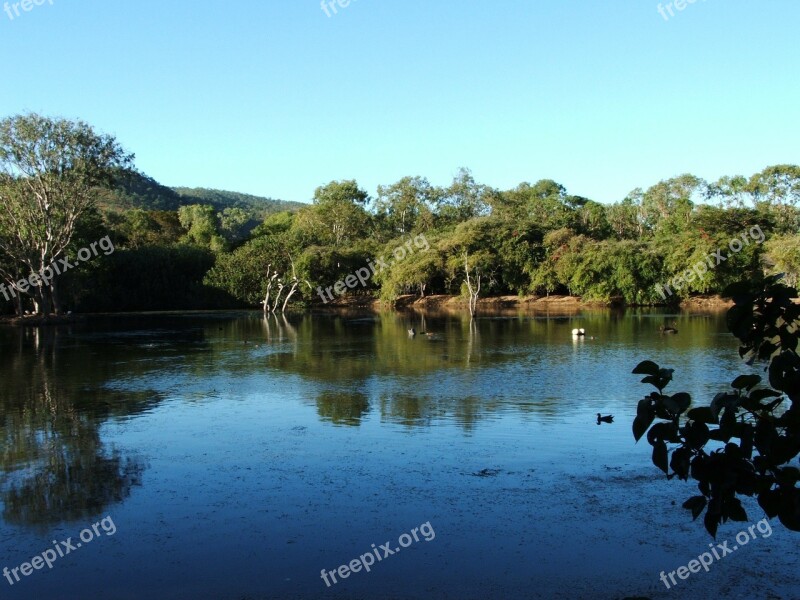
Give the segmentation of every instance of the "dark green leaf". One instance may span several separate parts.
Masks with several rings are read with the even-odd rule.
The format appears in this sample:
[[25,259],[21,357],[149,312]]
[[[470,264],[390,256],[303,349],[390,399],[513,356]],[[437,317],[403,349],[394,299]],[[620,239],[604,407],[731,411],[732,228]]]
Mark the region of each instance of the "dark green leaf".
[[759,401],[769,397],[780,397],[781,393],[767,388],[763,388],[750,392],[749,397],[754,400]]
[[778,516],[781,523],[788,529],[794,531],[800,531],[800,520],[792,512],[786,511],[781,511]]
[[646,360],[641,362],[636,366],[632,372],[634,374],[656,375],[659,370],[659,366],[652,361]]
[[677,426],[672,422],[662,422],[653,426],[648,432],[648,441],[651,445],[655,445],[659,441],[663,441],[676,443],[679,442]]
[[678,478],[685,481],[689,479],[691,452],[688,448],[681,447],[673,451],[670,462],[670,467]]
[[710,510],[706,512],[704,519],[704,524],[706,529],[711,536],[715,538],[720,521],[720,515],[717,513],[712,513]]
[[746,512],[742,506],[741,501],[737,498],[732,498],[727,501],[725,506],[728,518],[736,522],[746,522],[748,519]]
[[702,513],[705,508],[707,504],[707,500],[705,496],[694,496],[685,501],[682,507],[691,511],[693,516],[693,520],[696,520],[698,516]]
[[690,410],[687,414],[687,418],[696,422],[710,424],[715,424],[718,422],[713,413],[709,407],[699,407]]
[[655,386],[659,389],[663,389],[660,385],[659,387],[660,380],[657,375],[648,375],[641,380],[642,383],[650,384]]
[[652,457],[652,460],[655,465],[667,474],[669,473],[668,449],[666,443],[661,441],[654,445]]
[[733,407],[724,408],[720,422],[720,426],[719,430],[722,437],[722,441],[727,442],[735,434],[736,418],[736,411]]
[[686,411],[691,403],[691,398],[689,394],[682,392],[669,396],[665,396],[663,399],[664,406],[674,415],[679,415]]
[[750,390],[761,381],[761,377],[752,373],[751,375],[740,375],[731,383],[731,387],[738,390],[745,389]]
[[778,515],[781,503],[780,500],[780,492],[777,490],[769,490],[758,495],[758,503],[770,519]]
[[697,421],[693,421],[684,427],[684,433],[688,446],[696,450],[703,448],[710,438],[710,432],[708,427],[705,423]]
[[648,429],[652,423],[654,419],[654,415],[648,416],[638,415],[634,420],[632,429],[634,437],[637,442]]
[[789,466],[778,469],[778,481],[782,486],[793,487],[800,479],[800,469],[794,467]]

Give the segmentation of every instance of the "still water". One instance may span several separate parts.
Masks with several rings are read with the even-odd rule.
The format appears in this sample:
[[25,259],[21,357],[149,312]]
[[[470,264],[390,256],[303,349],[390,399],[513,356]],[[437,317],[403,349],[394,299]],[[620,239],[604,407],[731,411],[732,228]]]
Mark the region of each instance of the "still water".
[[[671,391],[687,391],[702,405],[747,368],[736,359],[736,341],[725,331],[724,315],[595,312],[567,316],[523,315],[478,318],[395,313],[265,317],[254,312],[101,318],[70,326],[41,329],[0,328],[0,568],[13,569],[48,551],[54,559],[0,579],[0,598],[126,599],[399,598],[676,598],[705,596],[799,598],[797,538],[774,521],[773,531],[668,590],[658,577],[698,557],[712,541],[679,505],[697,490],[692,482],[665,481],[650,461],[650,446],[634,444],[630,428],[637,401],[647,390],[630,371],[640,360],[650,359],[677,370]],[[746,524],[727,523],[718,538],[733,538]],[[745,503],[752,524],[764,517],[754,501]],[[661,335],[657,326],[675,321],[679,334]],[[597,412],[616,416],[613,424],[596,425]],[[573,327],[585,328],[586,339],[572,339]],[[433,334],[408,337],[410,327]],[[338,568],[370,553],[350,570]]]

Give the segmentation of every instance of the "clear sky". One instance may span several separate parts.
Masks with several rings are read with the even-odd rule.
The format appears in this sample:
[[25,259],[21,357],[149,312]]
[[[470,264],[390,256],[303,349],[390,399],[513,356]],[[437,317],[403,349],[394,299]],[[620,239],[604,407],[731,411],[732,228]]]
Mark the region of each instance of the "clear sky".
[[317,0],[47,0],[16,16],[12,1],[0,15],[0,118],[27,111],[85,120],[137,154],[136,167],[166,185],[211,187],[308,202],[315,187],[331,180],[354,178],[374,196],[377,185],[392,183],[406,175],[423,175],[436,185],[448,184],[460,166],[470,167],[478,181],[506,190],[524,181],[553,178],[572,192],[604,202],[620,201],[631,189],[688,171],[711,180],[726,174],[751,174],[775,163],[800,163],[800,2],[796,0],[698,0],[664,19],[653,0],[357,0],[328,17]]

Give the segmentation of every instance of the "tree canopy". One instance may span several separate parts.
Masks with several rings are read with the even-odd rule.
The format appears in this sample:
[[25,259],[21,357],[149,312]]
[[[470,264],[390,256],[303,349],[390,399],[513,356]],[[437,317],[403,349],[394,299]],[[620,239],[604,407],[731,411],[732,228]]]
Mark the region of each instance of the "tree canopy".
[[[757,282],[772,273],[785,272],[787,282],[796,282],[800,272],[798,232],[800,225],[800,166],[775,164],[749,176],[735,174],[710,182],[688,173],[664,179],[610,204],[571,194],[560,182],[544,178],[502,190],[478,181],[466,167],[457,171],[450,182],[440,186],[417,174],[377,187],[375,197],[350,178],[317,186],[309,203],[295,204],[199,188],[168,188],[133,170],[132,159],[111,136],[97,134],[87,124],[29,115],[5,119],[0,128],[0,197],[10,209],[0,213],[0,275],[8,288],[61,256],[73,255],[80,247],[75,241],[108,234],[127,262],[157,257],[157,273],[144,267],[129,271],[186,282],[180,295],[187,308],[252,305],[263,291],[259,282],[270,265],[294,266],[300,284],[291,301],[306,304],[322,301],[314,290],[329,287],[380,258],[386,265],[350,292],[394,300],[405,294],[463,294],[465,257],[472,277],[481,276],[481,295],[531,295],[572,294],[594,301],[639,304],[678,302],[690,295],[719,293],[732,282],[744,278]],[[111,269],[117,257],[106,257],[100,265],[87,265],[58,279],[70,291],[68,303],[71,309],[133,310],[153,303],[143,301],[148,285]],[[59,304],[56,286],[32,288],[15,307],[47,312],[49,303]],[[429,241],[429,249],[406,253],[403,260],[383,260],[420,233]],[[101,278],[114,292],[91,298],[92,278]],[[176,272],[190,257],[193,265],[209,265],[201,274],[194,268]],[[757,227],[762,239],[741,238]]]

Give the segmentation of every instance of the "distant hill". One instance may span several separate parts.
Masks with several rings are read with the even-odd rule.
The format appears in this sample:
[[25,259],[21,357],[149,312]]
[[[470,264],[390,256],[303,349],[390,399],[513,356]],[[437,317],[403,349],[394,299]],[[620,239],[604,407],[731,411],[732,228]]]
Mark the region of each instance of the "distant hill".
[[262,219],[270,214],[283,211],[296,211],[306,205],[299,202],[281,200],[251,195],[237,192],[200,188],[175,187],[171,189],[179,195],[183,204],[211,204],[220,210],[229,207],[238,207],[253,213]]
[[120,212],[136,208],[147,210],[175,211],[182,205],[199,204],[213,205],[218,212],[230,207],[238,207],[244,209],[257,221],[262,221],[269,214],[288,210],[293,212],[306,205],[302,203],[255,196],[241,193],[201,188],[168,187],[143,174],[137,173],[128,173],[114,190],[102,190],[98,192],[98,203],[101,208],[115,212]]

